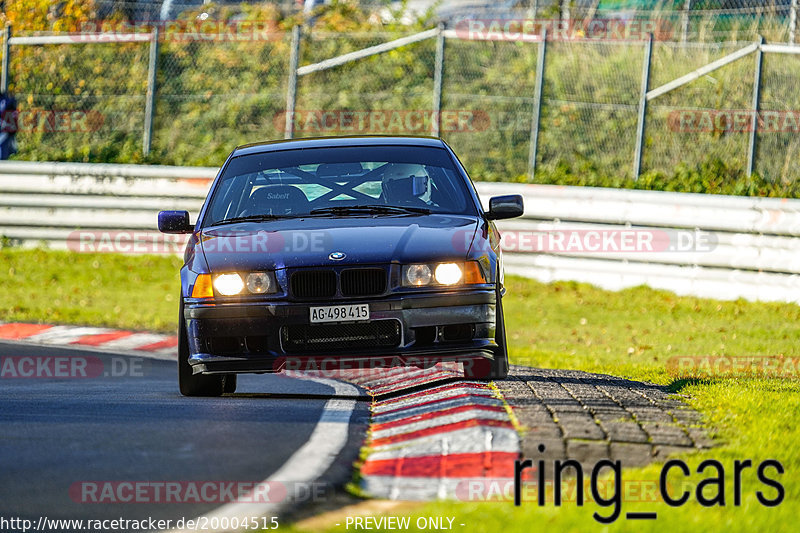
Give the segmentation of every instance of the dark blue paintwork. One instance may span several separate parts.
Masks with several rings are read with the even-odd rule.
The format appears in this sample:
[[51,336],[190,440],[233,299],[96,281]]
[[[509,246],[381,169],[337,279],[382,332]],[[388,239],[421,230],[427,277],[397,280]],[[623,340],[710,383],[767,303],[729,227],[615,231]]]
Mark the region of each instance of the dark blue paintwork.
[[[212,185],[210,199],[232,157],[277,151],[362,146],[422,146],[447,150],[474,206],[475,215],[431,214],[400,216],[354,217],[341,216],[293,218],[204,227],[203,221],[210,202],[206,200],[187,245],[181,276],[181,290],[189,357],[194,373],[276,371],[276,362],[287,355],[279,339],[284,327],[309,324],[309,305],[370,303],[372,319],[397,320],[402,326],[402,342],[390,350],[345,352],[331,351],[338,358],[375,358],[388,355],[407,361],[416,357],[425,360],[476,358],[493,359],[499,349],[495,321],[499,297],[503,292],[499,233],[491,219],[519,216],[514,205],[522,206],[520,197],[502,197],[493,202],[506,208],[502,213],[485,213],[468,175],[449,146],[440,139],[421,137],[360,136],[282,141],[244,145],[233,151]],[[390,286],[384,294],[367,298],[343,298],[340,294],[326,301],[300,301],[288,290],[291,274],[299,269],[341,269],[362,266],[386,268]],[[280,289],[274,294],[195,299],[190,296],[198,274],[273,271]],[[401,282],[402,264],[478,261],[485,273],[486,283],[463,286],[404,287]],[[269,339],[267,347],[256,353],[222,356],[209,348],[208,338],[223,335],[244,340],[255,334]],[[453,343],[439,339],[447,325],[467,324],[474,332],[468,341]],[[436,339],[422,346],[416,338],[423,327],[436,330]],[[180,215],[171,212],[161,222],[166,229],[180,226]],[[295,238],[315,238],[315,246],[292,246]],[[241,244],[255,242],[262,244],[257,250]],[[331,257],[333,252],[343,253],[345,258]]]

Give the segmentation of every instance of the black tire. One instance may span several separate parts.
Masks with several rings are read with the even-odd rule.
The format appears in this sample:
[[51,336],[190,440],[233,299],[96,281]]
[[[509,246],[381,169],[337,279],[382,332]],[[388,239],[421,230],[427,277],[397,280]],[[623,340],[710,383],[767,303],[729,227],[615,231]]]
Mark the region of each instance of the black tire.
[[187,396],[214,397],[222,395],[224,391],[224,375],[211,375],[193,374],[191,366],[189,362],[189,352],[187,335],[183,309],[183,305],[181,304],[179,315],[178,342],[178,374],[179,388],[182,395]]
[[502,380],[507,378],[509,371],[509,364],[506,339],[506,334],[502,298],[499,289],[497,293],[496,338],[497,348],[492,363],[490,380]]
[[484,381],[502,380],[507,378],[509,370],[509,365],[507,349],[503,307],[501,293],[498,285],[496,304],[496,328],[495,339],[498,346],[495,351],[494,356],[492,360],[482,360],[465,363],[464,368],[466,378]]
[[231,394],[236,392],[237,384],[237,374],[226,374],[224,377],[223,392],[226,394]]

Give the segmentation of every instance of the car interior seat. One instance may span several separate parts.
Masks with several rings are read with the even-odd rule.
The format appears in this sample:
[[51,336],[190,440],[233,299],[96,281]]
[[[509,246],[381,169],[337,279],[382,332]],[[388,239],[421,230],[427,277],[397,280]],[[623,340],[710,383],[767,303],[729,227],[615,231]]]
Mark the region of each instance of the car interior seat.
[[289,185],[268,185],[257,189],[252,192],[250,196],[243,216],[268,214],[269,215],[305,214],[308,213],[309,205],[309,201],[305,194],[297,187]]

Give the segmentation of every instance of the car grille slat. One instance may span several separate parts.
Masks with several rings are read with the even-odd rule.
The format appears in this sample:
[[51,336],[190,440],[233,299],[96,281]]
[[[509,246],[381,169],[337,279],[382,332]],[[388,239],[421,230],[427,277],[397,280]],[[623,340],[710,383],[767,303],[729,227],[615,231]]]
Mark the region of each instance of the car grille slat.
[[386,288],[386,270],[378,268],[363,268],[359,269],[351,269],[343,270],[340,275],[341,292],[343,296],[370,296],[379,295],[385,292]]
[[293,295],[298,298],[331,298],[335,296],[336,292],[336,274],[331,270],[316,270],[312,271],[306,271],[296,272],[292,275],[290,284]]
[[353,349],[395,347],[399,345],[401,338],[401,332],[400,323],[396,320],[379,320],[365,323],[314,325],[296,325],[284,326],[281,331],[283,347],[286,352],[310,352],[337,351],[345,349]]
[[[346,268],[340,272],[338,279],[338,287],[343,297],[355,297],[378,296],[384,294],[387,288],[387,271],[383,268]],[[321,269],[319,270],[304,270],[291,273],[290,284],[291,292],[294,297],[300,299],[328,299],[337,295],[337,275],[334,269]]]

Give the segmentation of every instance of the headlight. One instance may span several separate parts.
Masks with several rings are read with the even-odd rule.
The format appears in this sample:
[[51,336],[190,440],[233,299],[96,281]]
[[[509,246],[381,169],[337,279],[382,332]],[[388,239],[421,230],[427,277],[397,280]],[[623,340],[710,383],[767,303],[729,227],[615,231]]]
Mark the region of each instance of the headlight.
[[487,283],[485,274],[478,261],[469,261],[461,263],[412,264],[403,266],[402,284],[407,287],[420,287],[434,285],[452,286],[457,285],[483,284]]
[[443,263],[436,266],[434,275],[437,282],[443,285],[456,285],[462,278],[462,268],[458,265],[454,263]]
[[417,264],[415,265],[409,265],[405,267],[404,281],[404,285],[417,286],[424,286],[430,284],[432,278],[430,266],[423,264]]
[[215,276],[213,284],[214,288],[219,295],[226,296],[234,296],[244,293],[248,293],[258,295],[262,294],[275,293],[278,291],[278,285],[273,272],[260,272],[244,273],[240,274],[234,272],[222,274]]
[[275,292],[270,290],[273,285],[269,274],[264,272],[256,272],[248,274],[246,284],[248,291],[253,294],[262,294],[270,292]]
[[230,273],[228,274],[222,274],[216,277],[214,281],[214,288],[221,294],[225,296],[230,296],[240,294],[244,288],[244,284],[241,277],[238,273]]

